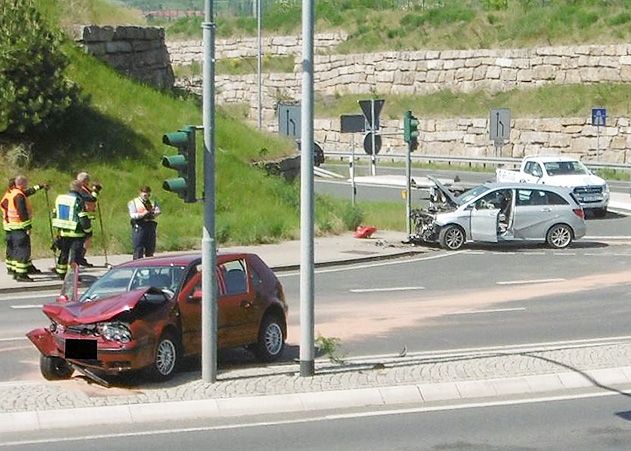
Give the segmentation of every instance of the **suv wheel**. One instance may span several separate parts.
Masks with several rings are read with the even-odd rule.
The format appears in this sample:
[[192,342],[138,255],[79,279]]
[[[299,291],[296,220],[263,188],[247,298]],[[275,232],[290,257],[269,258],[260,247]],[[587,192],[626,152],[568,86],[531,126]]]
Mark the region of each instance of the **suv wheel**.
[[74,369],[67,361],[61,358],[57,357],[40,355],[40,369],[42,376],[46,379],[51,381],[68,379],[72,376]]
[[557,249],[562,249],[567,247],[571,244],[573,236],[572,231],[570,227],[564,224],[557,224],[550,228],[546,236],[546,240],[550,247]]
[[283,321],[276,315],[266,315],[261,323],[259,331],[258,340],[255,347],[255,354],[258,359],[264,362],[270,362],[279,358],[284,350],[285,336],[283,332]]
[[464,245],[465,241],[465,234],[463,230],[459,226],[455,225],[449,225],[440,229],[439,238],[439,242],[441,247],[448,250],[458,250]]
[[178,365],[180,356],[179,354],[180,350],[179,343],[172,332],[165,332],[160,338],[156,347],[154,357],[154,361],[148,369],[149,375],[153,380],[164,381],[170,379],[174,374]]

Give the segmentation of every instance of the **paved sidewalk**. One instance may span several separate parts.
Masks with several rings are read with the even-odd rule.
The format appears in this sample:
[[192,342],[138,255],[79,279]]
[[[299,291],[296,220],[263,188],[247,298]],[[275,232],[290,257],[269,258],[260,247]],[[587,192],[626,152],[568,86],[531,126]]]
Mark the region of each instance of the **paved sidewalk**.
[[[199,419],[287,412],[307,412],[346,408],[395,406],[418,407],[444,402],[545,394],[591,389],[615,391],[631,388],[631,339],[593,340],[580,345],[560,343],[552,346],[529,349],[521,347],[442,353],[416,353],[332,362],[321,358],[316,360],[316,376],[300,378],[298,365],[292,361],[265,366],[258,364],[232,366],[229,361],[220,364],[218,380],[215,384],[202,383],[199,369],[193,368],[182,372],[166,384],[151,384],[144,381],[132,381],[130,385],[116,384],[110,388],[100,387],[77,375],[68,381],[50,382],[42,380],[0,382],[0,433],[27,431],[101,424],[139,423],[174,419]],[[317,265],[334,265],[346,262],[400,257],[411,253],[430,256],[436,249],[410,247],[401,243],[405,236],[400,233],[378,231],[372,239],[358,240],[350,234],[316,239],[315,258]],[[300,243],[295,241],[281,244],[224,249],[254,251],[276,269],[297,269],[300,258]],[[42,275],[37,282],[18,286],[36,289],[56,289],[60,282]],[[612,199],[612,209],[631,209],[629,196]],[[0,278],[0,291],[12,292],[18,285],[3,274]],[[116,264],[130,259],[130,256],[109,256],[109,263]],[[43,270],[52,263],[51,259],[35,261]],[[88,273],[99,276],[105,268],[93,268]],[[96,263],[104,263],[102,257],[90,257]]]

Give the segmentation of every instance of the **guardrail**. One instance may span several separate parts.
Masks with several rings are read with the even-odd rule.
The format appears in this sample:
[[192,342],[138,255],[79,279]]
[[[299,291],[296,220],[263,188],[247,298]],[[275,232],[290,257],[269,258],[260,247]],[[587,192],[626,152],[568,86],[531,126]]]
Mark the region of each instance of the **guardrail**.
[[[519,158],[480,157],[456,156],[423,155],[412,153],[411,157],[412,161],[443,162],[450,163],[466,164],[473,165],[471,164],[491,165],[495,166],[502,165],[507,165],[520,166],[522,159]],[[587,167],[601,169],[626,170],[631,171],[631,164],[588,162],[583,162]],[[400,159],[402,160],[406,158],[406,154],[401,154],[390,153],[377,155],[377,160],[390,159],[395,160]],[[351,152],[335,151],[326,151],[324,156],[333,157],[347,158],[351,156]],[[370,159],[370,155],[363,153],[357,152],[354,154],[356,159]]]

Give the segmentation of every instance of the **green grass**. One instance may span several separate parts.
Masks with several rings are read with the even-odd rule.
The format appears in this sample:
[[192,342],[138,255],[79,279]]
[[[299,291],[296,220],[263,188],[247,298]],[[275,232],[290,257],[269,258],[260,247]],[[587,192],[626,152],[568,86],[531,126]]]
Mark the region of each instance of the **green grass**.
[[[161,167],[161,155],[176,152],[161,143],[162,135],[188,124],[202,124],[201,109],[197,98],[169,95],[127,79],[68,44],[66,51],[72,60],[67,76],[80,86],[88,100],[70,113],[69,122],[56,133],[33,140],[31,148],[33,158],[30,167],[19,167],[11,158],[17,148],[30,146],[4,144],[0,176],[5,179],[21,172],[29,177],[31,184],[50,180],[49,203],[53,202],[56,195],[67,191],[68,184],[80,170],[86,170],[105,186],[99,201],[110,254],[131,251],[130,229],[126,203],[137,194],[140,185],[151,185],[163,211],[158,228],[158,251],[199,248],[203,218],[203,203],[184,204],[176,195],[160,190],[162,180],[174,176],[174,171]],[[293,153],[294,143],[252,129],[220,109],[216,119],[216,231],[219,245],[265,243],[298,237],[299,227],[299,189],[296,183],[287,183],[281,178],[268,176],[261,170],[253,167],[251,163],[263,157],[274,158]],[[316,206],[316,233],[337,233],[354,225],[347,203],[324,198],[318,200]],[[50,234],[46,217],[47,208],[44,194],[40,193],[32,197],[35,213],[33,240],[33,255],[38,256],[49,255]],[[201,132],[198,132],[198,196],[201,196],[202,170]],[[103,237],[97,222],[94,247],[99,250]]]
[[[216,60],[215,70],[217,75],[237,75],[252,74],[257,72],[257,57],[247,57],[245,58],[225,58]],[[289,56],[275,57],[264,55],[262,59],[262,73],[293,73],[295,64],[295,56]],[[196,61],[189,65],[182,65],[174,67],[175,76],[179,78],[182,77],[201,76],[203,68],[201,64]]]
[[[631,37],[630,0],[610,0],[606,1],[588,0],[477,0],[409,1],[410,8],[394,8],[395,2],[364,0],[319,0],[315,5],[318,32],[341,30],[348,32],[349,40],[337,48],[334,53],[346,53],[433,48],[440,49],[505,48],[590,43],[628,42]],[[301,2],[276,2],[274,6],[264,10],[262,24],[265,35],[301,34]],[[217,13],[217,37],[252,36],[256,35],[256,19],[252,17],[241,17]],[[171,39],[200,38],[200,17],[162,23]]]
[[[418,118],[445,118],[456,117],[465,118],[486,117],[491,109],[499,107],[511,108],[512,118],[527,117],[535,118],[552,117],[588,117],[594,105],[607,105],[609,117],[623,117],[631,115],[631,90],[627,84],[608,84],[586,85],[550,85],[528,90],[513,90],[505,92],[491,93],[480,91],[468,93],[461,93],[445,90],[434,94],[413,96],[375,96],[386,100],[381,116],[390,119],[401,118],[405,110],[411,110]],[[336,117],[343,114],[356,114],[361,111],[358,105],[357,100],[373,97],[365,94],[361,95],[327,96],[317,95],[316,100],[316,116],[321,117]]]

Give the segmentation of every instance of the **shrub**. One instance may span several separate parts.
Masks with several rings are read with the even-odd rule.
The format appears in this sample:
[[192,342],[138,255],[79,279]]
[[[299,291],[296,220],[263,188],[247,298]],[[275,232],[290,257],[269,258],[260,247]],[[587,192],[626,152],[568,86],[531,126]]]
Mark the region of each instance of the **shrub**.
[[16,136],[49,128],[60,118],[67,109],[78,101],[78,88],[64,77],[64,72],[69,63],[61,48],[62,38],[59,31],[50,29],[36,8],[32,0],[1,0],[0,5],[0,78],[0,133]]

